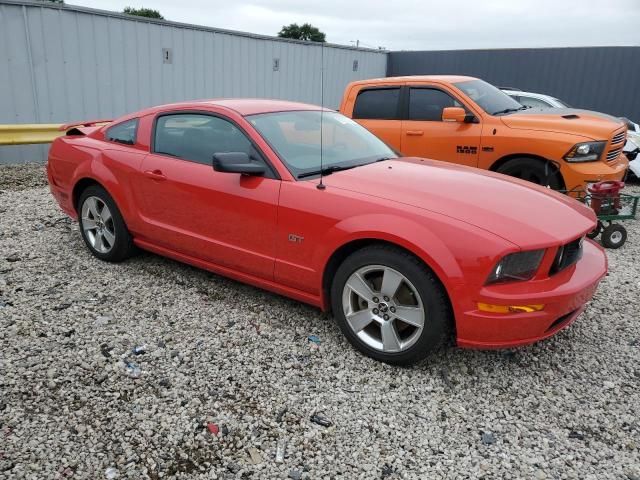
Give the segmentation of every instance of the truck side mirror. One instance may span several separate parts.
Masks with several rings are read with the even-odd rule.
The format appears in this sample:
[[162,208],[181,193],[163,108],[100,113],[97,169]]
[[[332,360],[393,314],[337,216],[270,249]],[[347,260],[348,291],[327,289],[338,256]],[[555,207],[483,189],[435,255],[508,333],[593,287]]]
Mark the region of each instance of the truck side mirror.
[[442,116],[442,121],[447,122],[457,122],[462,123],[466,121],[467,114],[464,108],[458,107],[447,107],[443,109]]

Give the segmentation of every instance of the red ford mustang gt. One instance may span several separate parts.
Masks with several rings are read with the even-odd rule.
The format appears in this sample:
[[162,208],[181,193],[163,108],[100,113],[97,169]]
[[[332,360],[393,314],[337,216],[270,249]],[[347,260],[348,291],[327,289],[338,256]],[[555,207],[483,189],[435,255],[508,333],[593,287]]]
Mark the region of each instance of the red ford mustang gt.
[[550,336],[569,324],[585,309],[608,265],[603,250],[584,235],[596,226],[594,213],[576,201],[527,182],[489,172],[418,158],[397,158],[396,154],[368,131],[338,113],[310,105],[273,100],[229,99],[165,105],[137,112],[102,126],[84,124],[66,127],[68,133],[52,143],[47,172],[52,192],[66,214],[79,219],[82,236],[92,254],[105,261],[123,261],[139,247],[330,310],[352,345],[371,357],[398,365],[417,362],[451,333],[463,347],[494,348],[524,345]]

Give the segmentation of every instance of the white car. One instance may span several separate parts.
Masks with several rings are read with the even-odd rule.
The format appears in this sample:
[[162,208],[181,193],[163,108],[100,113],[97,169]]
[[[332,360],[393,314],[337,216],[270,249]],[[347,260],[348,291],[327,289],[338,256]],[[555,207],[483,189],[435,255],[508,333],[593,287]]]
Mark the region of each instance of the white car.
[[554,97],[548,95],[522,91],[514,88],[502,87],[500,89],[524,106],[532,108],[572,108],[570,105]]
[[[554,97],[544,94],[522,91],[515,88],[501,87],[500,89],[524,106],[531,108],[571,108],[569,104]],[[638,178],[640,178],[640,158],[637,153],[640,153],[640,125],[625,118],[620,118],[628,124],[627,141],[623,150],[629,161],[629,170]]]
[[629,171],[633,173],[635,177],[640,179],[640,156],[638,155],[640,152],[640,125],[629,120],[627,121],[629,128],[627,134],[627,141],[623,150],[623,151],[627,156],[629,160]]

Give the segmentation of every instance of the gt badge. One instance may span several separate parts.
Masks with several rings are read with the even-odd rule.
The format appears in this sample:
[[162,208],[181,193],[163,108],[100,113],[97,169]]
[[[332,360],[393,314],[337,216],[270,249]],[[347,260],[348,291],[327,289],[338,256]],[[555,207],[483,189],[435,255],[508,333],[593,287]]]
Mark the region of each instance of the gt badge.
[[288,236],[288,240],[291,242],[300,244],[301,243],[303,242],[304,238],[305,237],[294,234],[290,233]]

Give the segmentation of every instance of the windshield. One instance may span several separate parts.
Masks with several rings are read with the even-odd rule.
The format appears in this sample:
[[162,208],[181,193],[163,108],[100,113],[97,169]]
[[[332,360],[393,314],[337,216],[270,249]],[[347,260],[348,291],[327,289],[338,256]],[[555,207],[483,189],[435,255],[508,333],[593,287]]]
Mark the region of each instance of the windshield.
[[[313,176],[314,171],[320,174],[320,111],[288,111],[247,116],[247,119],[276,152],[294,176],[298,177]],[[388,146],[359,124],[344,116],[335,112],[324,112],[322,126],[322,168],[328,172],[357,166],[397,156]]]
[[481,80],[470,80],[456,83],[454,85],[468,96],[487,113],[491,115],[504,114],[524,109],[522,105],[499,89],[492,85]]

